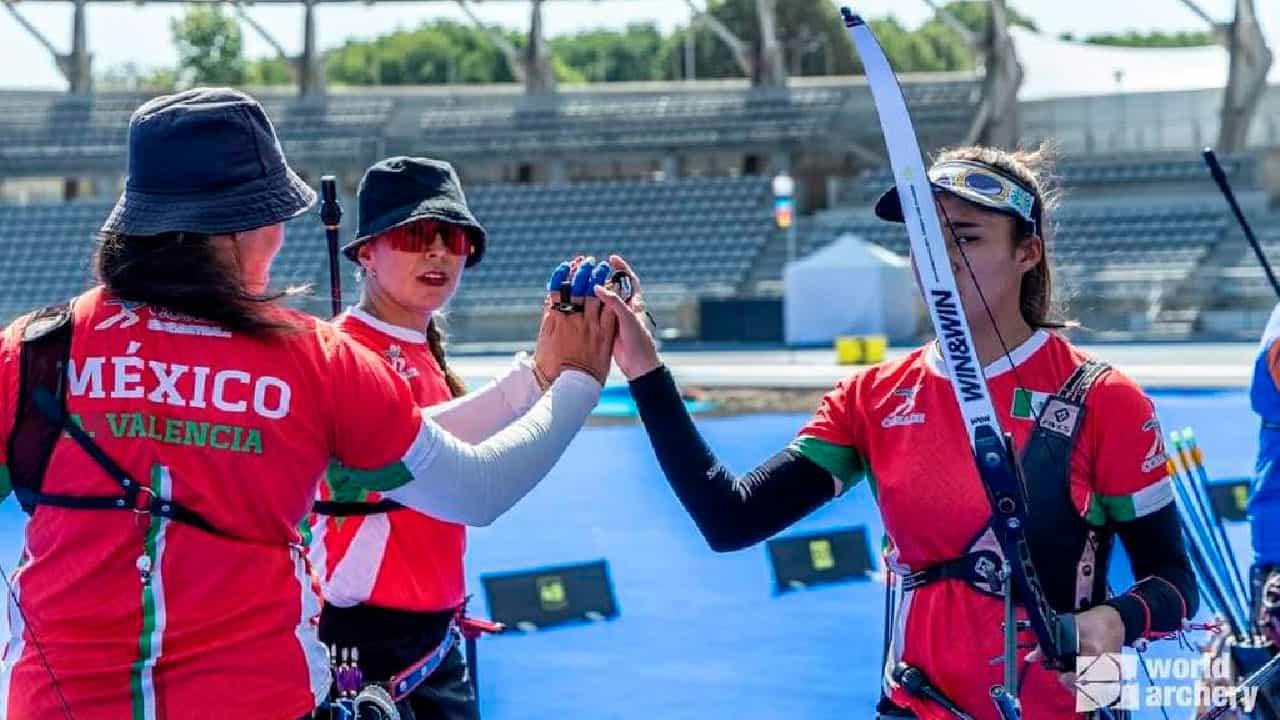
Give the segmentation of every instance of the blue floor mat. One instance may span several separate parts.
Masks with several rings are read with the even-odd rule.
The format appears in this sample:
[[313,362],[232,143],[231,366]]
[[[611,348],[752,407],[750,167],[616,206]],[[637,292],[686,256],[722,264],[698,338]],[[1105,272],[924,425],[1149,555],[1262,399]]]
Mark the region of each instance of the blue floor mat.
[[[521,504],[489,528],[471,530],[467,563],[470,588],[479,593],[481,574],[604,558],[609,562],[621,614],[616,620],[483,639],[480,652],[483,712],[487,720],[527,718],[627,718],[767,720],[774,718],[868,718],[877,697],[882,626],[883,587],[869,580],[776,595],[764,546],[722,555],[710,552],[662,479],[643,431],[635,425],[589,428],[577,439],[549,477]],[[1155,397],[1166,431],[1194,425],[1212,477],[1244,477],[1252,469],[1256,424],[1242,392],[1158,393]],[[728,468],[746,470],[785,445],[808,417],[792,413],[709,419],[698,424]],[[881,530],[869,492],[861,487],[805,519],[787,533],[866,525],[874,542]],[[0,539],[6,570],[11,571],[20,541],[22,515],[10,499],[0,510]],[[1248,563],[1248,527],[1236,524],[1229,529],[1239,558]],[[1119,561],[1113,575],[1113,586],[1127,587],[1126,562]],[[1173,643],[1162,643],[1152,652],[1165,656],[1179,653]],[[1153,710],[1138,717],[1161,717]]]

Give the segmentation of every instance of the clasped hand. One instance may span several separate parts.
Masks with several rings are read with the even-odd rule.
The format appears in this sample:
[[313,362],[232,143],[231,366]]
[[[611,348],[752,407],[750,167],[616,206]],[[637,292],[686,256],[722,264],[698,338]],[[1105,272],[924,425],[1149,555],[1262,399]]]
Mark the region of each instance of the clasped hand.
[[611,360],[615,360],[626,379],[631,380],[660,366],[656,344],[647,324],[648,317],[641,292],[639,279],[623,258],[613,254],[607,262],[581,256],[561,263],[551,272],[534,359],[535,365],[545,378],[552,379],[565,367],[573,367],[589,373],[603,384],[608,374]]

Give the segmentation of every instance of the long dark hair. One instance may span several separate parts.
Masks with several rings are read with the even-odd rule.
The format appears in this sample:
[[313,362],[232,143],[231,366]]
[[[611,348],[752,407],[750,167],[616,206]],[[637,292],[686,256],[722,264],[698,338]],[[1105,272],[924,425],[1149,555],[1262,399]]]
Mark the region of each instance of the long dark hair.
[[139,236],[110,233],[102,235],[94,259],[94,269],[98,280],[115,296],[218,324],[226,329],[261,336],[297,329],[284,315],[274,312],[278,300],[306,292],[306,288],[293,288],[259,294],[248,291],[240,279],[239,272],[219,258],[209,236],[195,233],[171,232],[157,235]]
[[[1033,328],[1047,328],[1058,329],[1076,327],[1077,323],[1057,317],[1062,308],[1055,298],[1052,267],[1050,258],[1054,228],[1053,217],[1058,205],[1058,191],[1050,179],[1055,153],[1051,146],[1043,144],[1034,150],[1008,151],[992,147],[968,146],[945,150],[937,157],[937,162],[958,160],[976,162],[996,168],[1018,180],[1035,194],[1038,222],[1043,248],[1041,260],[1022,276],[1020,291],[1020,311],[1024,321]],[[1019,219],[1015,231],[1014,244],[1025,242],[1035,235],[1035,228],[1028,223]]]

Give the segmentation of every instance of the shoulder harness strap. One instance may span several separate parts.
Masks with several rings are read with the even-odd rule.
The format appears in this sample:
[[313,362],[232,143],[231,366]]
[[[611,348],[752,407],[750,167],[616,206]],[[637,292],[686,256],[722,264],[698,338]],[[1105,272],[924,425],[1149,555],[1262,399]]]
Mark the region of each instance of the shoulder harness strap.
[[[217,528],[196,512],[169,498],[157,497],[151,490],[132,479],[67,413],[65,384],[74,324],[72,302],[44,308],[33,314],[24,328],[20,362],[20,396],[16,421],[9,443],[11,480],[20,505],[30,515],[40,505],[77,509],[127,510],[169,518],[230,539],[238,539]],[[123,494],[114,496],[77,496],[52,494],[43,492],[43,481],[54,447],[64,432],[120,486]]]
[[48,306],[33,313],[25,324],[21,342],[19,395],[14,426],[8,443],[8,466],[15,495],[22,509],[29,514],[33,513],[40,493],[44,474],[54,447],[62,432],[61,425],[37,409],[37,394],[48,394],[60,408],[65,407],[65,380],[72,335],[72,304],[68,302]]
[[[1111,367],[1104,363],[1089,360],[1077,368],[1057,393],[1051,396],[1035,420],[1037,424],[1021,458],[1024,471],[1042,481],[1032,486],[1029,509],[1042,519],[1048,512],[1056,523],[1063,520],[1058,511],[1069,512],[1068,518],[1080,519],[1071,508],[1068,487],[1070,469],[1057,467],[1056,459],[1061,455],[1070,452],[1075,433],[1081,423],[1085,398],[1095,384]],[[1003,596],[997,574],[1004,563],[1001,550],[989,525],[985,526],[969,544],[966,554],[904,575],[902,588],[909,591],[943,579],[963,580],[979,592],[996,597]],[[1047,497],[1052,499],[1054,508],[1046,507]],[[1056,418],[1048,414],[1055,412],[1067,413]]]

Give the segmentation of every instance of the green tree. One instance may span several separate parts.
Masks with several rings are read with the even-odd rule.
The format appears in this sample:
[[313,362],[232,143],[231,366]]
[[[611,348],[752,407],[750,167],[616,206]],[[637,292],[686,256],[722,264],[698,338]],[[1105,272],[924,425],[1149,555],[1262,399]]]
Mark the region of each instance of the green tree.
[[[827,0],[787,0],[777,3],[777,33],[789,72],[800,75],[845,74],[853,72],[856,67],[853,49],[835,6]],[[707,11],[750,47],[752,57],[760,56],[761,40],[755,0],[708,0]],[[696,76],[705,78],[744,76],[730,51],[712,31],[701,24],[695,23],[694,39]],[[689,30],[682,27],[667,44],[659,64],[668,78],[684,76],[684,53]]]
[[132,61],[108,67],[95,75],[95,87],[101,90],[147,91],[162,92],[172,91],[177,83],[173,68],[142,68]]
[[665,40],[652,23],[630,24],[624,31],[596,30],[551,39],[549,43],[553,57],[588,81],[596,82],[639,81],[665,79],[666,75],[660,59]]
[[[787,0],[778,4],[778,36],[784,50],[788,71],[794,75],[850,74],[863,71],[833,4],[824,0]],[[896,70],[907,72],[928,72],[966,70],[974,68],[974,58],[966,41],[939,17],[933,17],[916,30],[908,31],[893,16],[869,21]],[[706,27],[698,27],[693,31],[695,68],[698,77],[739,77],[743,75],[728,48]],[[708,11],[758,53],[759,27],[755,12],[755,0],[710,0]],[[679,28],[664,45],[658,69],[662,77],[672,79],[685,76],[685,45],[690,33],[689,28]],[[974,32],[983,32],[988,22],[989,6],[985,0],[955,0],[944,7],[962,24]],[[1009,23],[1037,30],[1034,22],[1014,8],[1008,8]]]
[[[913,31],[907,31],[891,16],[885,19],[869,21],[896,70],[903,72],[933,72],[971,70],[976,65],[973,53],[967,41],[940,17],[934,16]],[[980,35],[985,32],[990,18],[989,3],[984,0],[956,0],[945,5],[944,9],[971,32]],[[1035,31],[1039,30],[1033,21],[1010,6],[1007,11],[1009,24]]]
[[248,63],[245,73],[245,83],[253,86],[286,85],[294,83],[295,73],[294,66],[290,61],[277,57],[259,59]]
[[[369,41],[349,40],[344,45],[329,52],[326,61],[328,78],[335,83],[355,85],[384,85],[512,82],[515,76],[503,55],[483,31],[471,26],[445,20],[425,23],[415,30],[401,30]],[[509,34],[510,39],[519,46],[525,41],[516,34]]]
[[583,84],[589,82],[590,80],[581,69],[568,65],[563,58],[553,55],[551,59],[552,70],[558,83],[569,84]]
[[181,18],[170,21],[171,34],[178,56],[177,74],[183,85],[209,84],[228,85],[240,84],[244,81],[246,65],[244,58],[241,29],[235,19],[223,13],[219,6],[197,6],[190,8]]
[[1110,46],[1153,48],[1197,47],[1217,44],[1214,36],[1208,31],[1184,31],[1176,33],[1153,32],[1149,33],[1140,33],[1130,31],[1125,33],[1092,35],[1084,39],[1085,43]]
[[[944,9],[970,30],[974,32],[981,32],[985,30],[990,14],[990,4],[985,0],[955,0],[944,5]],[[1006,11],[1008,21],[1011,25],[1020,26],[1033,31],[1038,31],[1038,28],[1032,19],[1010,6]],[[936,17],[929,22],[941,22]]]
[[[442,20],[368,40],[352,40],[327,54],[328,79],[338,84],[375,85],[512,82],[516,75],[485,29]],[[594,30],[549,40],[554,72],[561,83],[667,80],[685,78],[687,53],[691,46],[697,78],[727,78],[744,76],[731,51],[704,23],[680,28],[665,38],[651,23],[640,23],[621,30]],[[827,0],[784,0],[777,3],[777,30],[789,73],[795,75],[854,74],[862,71],[834,5]],[[957,71],[974,68],[972,52],[964,39],[938,17],[909,32],[892,17],[870,21],[896,70],[907,72]],[[758,58],[761,44],[755,0],[707,0],[709,12],[749,47],[749,54]],[[964,25],[977,33],[984,30],[989,18],[986,0],[954,0],[945,7]],[[255,83],[285,82],[287,69],[261,61],[248,67],[247,78]],[[524,33],[494,29],[520,49],[527,43]],[[1009,11],[1010,22],[1035,30],[1035,24],[1012,7]]]

